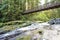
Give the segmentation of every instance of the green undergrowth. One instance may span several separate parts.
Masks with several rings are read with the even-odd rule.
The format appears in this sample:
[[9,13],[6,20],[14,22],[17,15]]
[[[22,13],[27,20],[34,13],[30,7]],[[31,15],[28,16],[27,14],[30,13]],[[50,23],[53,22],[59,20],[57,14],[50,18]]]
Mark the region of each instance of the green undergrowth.
[[[14,25],[26,26],[30,24],[31,24],[31,22],[25,21],[10,21],[12,22],[0,23],[0,28],[6,26]],[[24,24],[25,25],[23,25],[23,24]]]
[[31,25],[31,22],[26,21],[28,22],[22,21],[10,21],[12,22],[0,23],[0,32],[12,31],[13,30],[24,27]]
[[[31,21],[9,21],[11,22],[0,23],[0,28],[4,27],[5,26],[9,26],[14,25],[12,26],[19,25],[20,27],[24,27],[29,25],[33,22]],[[35,22],[42,23],[42,21],[33,21]]]
[[[0,32],[12,31],[13,30],[24,27],[30,26],[33,22],[31,21],[9,21],[11,22],[0,23]],[[41,23],[41,21],[39,22],[38,20],[37,22]]]

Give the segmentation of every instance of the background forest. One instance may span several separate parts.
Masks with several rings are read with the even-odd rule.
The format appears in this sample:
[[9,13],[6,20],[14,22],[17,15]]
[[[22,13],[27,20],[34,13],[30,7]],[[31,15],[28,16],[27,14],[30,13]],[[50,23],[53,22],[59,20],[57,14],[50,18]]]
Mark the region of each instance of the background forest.
[[6,22],[10,22],[11,22],[10,25],[11,24],[15,24],[17,23],[13,22],[10,21],[26,21],[24,22],[29,21],[41,21],[45,22],[50,20],[51,19],[56,18],[60,18],[60,8],[52,9],[40,12],[36,12],[31,14],[26,15],[22,15],[22,13],[26,10],[33,9],[35,7],[42,5],[46,3],[50,2],[54,1],[52,2],[56,1],[60,1],[60,0],[0,0],[0,24],[2,28],[2,25],[7,25],[3,23],[7,23],[8,25],[9,23]]
[[50,10],[42,11],[44,12],[39,12],[27,15],[22,15],[22,13],[26,10],[31,9],[40,5],[46,3],[53,1],[60,1],[60,0],[46,0],[42,2],[44,3],[40,2],[43,0],[2,0],[0,4],[0,22],[6,22],[18,20],[25,21],[29,20],[30,21],[48,21],[50,19],[55,18],[59,18],[60,16],[60,8]]

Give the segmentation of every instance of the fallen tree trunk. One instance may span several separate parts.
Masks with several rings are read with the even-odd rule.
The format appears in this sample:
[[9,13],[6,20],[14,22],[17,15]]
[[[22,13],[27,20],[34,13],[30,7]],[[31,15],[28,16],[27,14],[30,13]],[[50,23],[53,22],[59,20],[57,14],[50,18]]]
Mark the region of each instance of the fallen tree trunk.
[[46,4],[42,5],[41,5],[33,9],[30,9],[23,12],[23,15],[28,14],[30,14],[36,12],[47,10],[51,9],[58,8],[60,7],[60,2],[53,2],[49,3]]

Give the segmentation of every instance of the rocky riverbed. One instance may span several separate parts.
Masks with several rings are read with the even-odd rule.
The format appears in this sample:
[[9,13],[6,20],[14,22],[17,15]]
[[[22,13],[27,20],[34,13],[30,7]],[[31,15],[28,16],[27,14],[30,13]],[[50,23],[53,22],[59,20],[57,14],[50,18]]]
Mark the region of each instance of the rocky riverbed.
[[[45,23],[34,23],[29,26],[20,29],[20,30],[30,30],[30,31],[28,31],[24,33],[19,35],[20,36],[15,37],[8,40],[17,40],[17,38],[23,38],[24,36],[28,36],[28,35],[30,36],[30,40],[60,40],[60,24],[54,24],[54,25],[50,25],[50,24],[48,24],[46,21]],[[35,29],[35,30],[31,30],[31,29]],[[35,29],[36,28],[36,29]],[[25,40],[25,39],[24,40]]]

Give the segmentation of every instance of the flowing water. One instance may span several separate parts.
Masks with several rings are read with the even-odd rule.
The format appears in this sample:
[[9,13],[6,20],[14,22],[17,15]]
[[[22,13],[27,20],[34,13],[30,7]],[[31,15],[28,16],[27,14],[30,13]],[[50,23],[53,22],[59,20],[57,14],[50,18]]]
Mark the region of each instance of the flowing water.
[[[0,35],[0,40],[4,40],[4,38],[8,36],[9,39],[9,35],[14,35],[14,34],[18,34],[19,33],[19,35],[15,37],[11,38],[9,40],[16,40],[16,38],[20,37],[19,38],[21,38],[28,35],[32,35],[32,31],[39,29],[39,30],[42,30],[43,31],[43,34],[41,35],[40,34],[34,34],[33,36],[31,36],[33,40],[34,40],[34,38],[38,38],[37,36],[40,35],[39,37],[40,37],[40,40],[60,40],[59,36],[60,37],[60,25],[59,24],[56,25],[56,24],[55,25],[50,25],[50,24],[48,24],[46,21],[45,23],[32,23],[30,26],[24,27],[23,28],[20,28],[8,33]],[[3,39],[1,39],[2,37]],[[56,37],[58,37],[56,38]],[[40,37],[41,36],[41,37]],[[54,39],[55,38],[55,39]]]

